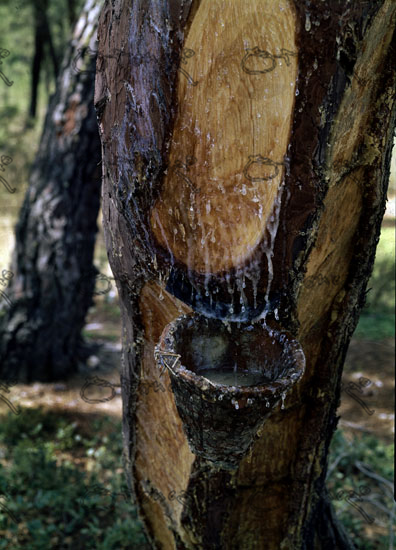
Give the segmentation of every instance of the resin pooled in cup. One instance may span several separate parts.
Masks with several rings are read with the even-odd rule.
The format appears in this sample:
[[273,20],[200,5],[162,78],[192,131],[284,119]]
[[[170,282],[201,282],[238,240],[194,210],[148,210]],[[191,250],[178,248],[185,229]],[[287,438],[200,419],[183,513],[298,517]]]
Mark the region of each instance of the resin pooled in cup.
[[232,386],[255,386],[263,384],[269,381],[260,371],[245,371],[237,370],[236,365],[234,368],[230,367],[226,367],[218,369],[209,368],[198,370],[197,374],[206,378],[213,383],[218,384]]

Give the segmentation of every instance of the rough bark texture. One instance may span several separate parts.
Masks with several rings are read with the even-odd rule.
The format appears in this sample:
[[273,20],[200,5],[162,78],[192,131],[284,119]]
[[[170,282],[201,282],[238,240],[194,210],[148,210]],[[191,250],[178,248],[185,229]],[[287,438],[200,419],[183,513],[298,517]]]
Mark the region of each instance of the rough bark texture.
[[[286,148],[271,158],[265,140],[250,154],[263,155],[255,163],[273,167],[274,171],[257,177],[239,157],[239,174],[220,166],[216,178],[274,182],[279,194],[268,210],[269,192],[261,196],[267,224],[254,247],[248,234],[244,242],[250,254],[229,248],[229,243],[241,244],[245,232],[227,225],[226,213],[241,212],[234,224],[252,228],[244,197],[237,201],[233,186],[216,202],[221,214],[202,220],[199,200],[210,193],[198,177],[213,153],[203,131],[193,142],[192,134],[217,110],[217,118],[230,131],[224,138],[233,157],[232,138],[238,139],[238,125],[228,120],[227,90],[205,111],[211,62],[217,64],[220,53],[208,62],[210,37],[214,45],[231,4],[218,0],[201,2],[117,0],[105,4],[99,24],[99,56],[95,97],[103,149],[104,172],[103,207],[106,240],[112,269],[117,281],[123,314],[123,382],[125,461],[129,482],[135,493],[153,547],[167,549],[347,549],[351,547],[328,502],[324,485],[328,447],[335,428],[343,361],[364,300],[366,284],[372,268],[385,206],[395,115],[393,60],[396,7],[392,1],[346,2],[232,2],[235,12],[223,31],[233,33],[240,53],[226,47],[220,79],[229,70],[236,79],[235,54],[253,76],[258,67],[247,65],[246,48],[260,47],[255,56],[266,60],[274,33],[265,32],[255,45],[257,25],[274,25],[267,30],[293,27],[295,46],[286,65],[291,72],[296,62],[297,80],[290,83],[295,95],[294,104],[280,99],[279,118],[291,116],[289,125],[283,124],[279,140],[286,136]],[[154,391],[162,383],[169,388],[169,374],[161,374],[153,354],[165,327],[177,317],[194,309],[213,317],[250,322],[266,309],[268,318],[296,335],[306,355],[306,371],[301,381],[287,395],[284,408],[276,405],[249,452],[234,471],[225,471],[191,452],[171,391]],[[218,231],[222,246],[208,246],[198,238],[204,223]],[[180,69],[200,36],[204,60],[197,55],[187,75]],[[255,111],[241,132],[255,132]],[[272,15],[272,23],[260,23],[261,11]],[[202,99],[195,105],[186,81]],[[246,91],[252,101],[260,91],[253,86]],[[280,42],[277,57],[291,46]],[[279,215],[277,231],[270,218]],[[280,131],[274,122],[266,132]],[[320,274],[327,284],[314,284]],[[231,161],[224,150],[224,167]],[[251,275],[244,288],[239,281]],[[250,25],[246,23],[245,12],[251,15]],[[207,19],[212,9],[218,16]]]
[[16,244],[11,267],[14,276],[6,291],[13,303],[9,306],[3,302],[0,323],[0,373],[2,377],[11,376],[29,380],[51,380],[64,377],[77,368],[81,345],[81,332],[87,310],[91,303],[95,274],[92,262],[100,201],[101,170],[100,165],[100,145],[95,110],[93,104],[94,89],[95,59],[91,57],[86,72],[80,61],[78,67],[72,62],[78,55],[78,50],[95,44],[99,13],[102,4],[100,0],[88,0],[75,29],[72,41],[66,53],[55,93],[51,99],[37,156],[32,169],[28,189],[16,228]]

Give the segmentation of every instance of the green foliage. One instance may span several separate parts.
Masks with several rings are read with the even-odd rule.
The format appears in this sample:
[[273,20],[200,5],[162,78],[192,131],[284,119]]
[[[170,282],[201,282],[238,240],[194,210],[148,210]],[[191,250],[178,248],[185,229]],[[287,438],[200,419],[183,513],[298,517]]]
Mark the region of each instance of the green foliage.
[[[23,409],[19,417],[9,413],[0,424],[0,457],[4,457],[4,465],[0,462],[0,494],[7,496],[6,505],[10,513],[14,514],[17,524],[0,506],[0,550],[7,549],[52,550],[56,548],[79,550],[118,550],[134,548],[144,549],[148,547],[133,504],[123,481],[120,461],[121,451],[121,423],[110,420],[95,419],[89,427],[89,432],[96,435],[88,436],[78,429],[78,424],[69,422],[67,417],[40,409]],[[89,474],[70,460],[70,454],[89,461]]]
[[[368,495],[367,498],[357,499],[356,503],[362,511],[378,523],[378,509],[372,506],[372,501],[377,501],[383,508],[388,510],[388,518],[391,518],[393,503],[392,491],[390,487],[393,476],[393,459],[394,452],[393,445],[387,445],[371,435],[365,434],[351,442],[347,440],[341,430],[337,430],[331,442],[329,457],[329,473],[327,484],[332,495],[347,495],[348,491],[354,491],[356,495]],[[373,535],[363,514],[353,507],[345,498],[334,498],[332,502],[339,518],[358,549],[365,550],[379,550],[389,547],[389,535]],[[365,475],[359,466],[372,475]],[[391,530],[392,528],[391,519],[387,519]]]
[[377,249],[375,262],[373,272],[367,287],[369,291],[367,295],[367,302],[364,308],[354,335],[357,339],[379,340],[389,338],[393,338],[395,330],[395,240],[394,228],[389,227],[383,227]]
[[[35,129],[30,129],[27,136],[23,136],[26,127],[28,107],[30,99],[31,73],[32,62],[34,54],[34,13],[33,6],[37,0],[2,0],[0,4],[0,47],[8,50],[10,54],[3,62],[1,69],[7,78],[14,83],[8,87],[0,78],[0,99],[2,124],[0,124],[0,153],[14,156],[10,150],[15,148],[23,160],[25,154],[21,136],[26,137],[26,146],[38,142],[39,132],[50,96],[55,88],[55,82],[52,63],[49,55],[44,56],[41,79],[38,95],[39,99],[38,111],[39,115]],[[56,55],[60,63],[71,37],[72,30],[68,16],[68,0],[50,0],[48,4],[48,18]],[[78,17],[85,0],[77,0],[76,5],[76,13]]]
[[379,314],[381,313],[373,314],[363,312],[359,320],[359,322],[354,335],[357,339],[364,340],[377,340],[390,339],[394,337],[395,329],[395,315],[391,313]]
[[386,479],[393,479],[393,465],[394,449],[392,444],[385,444],[380,440],[369,434],[364,434],[358,438],[354,438],[353,442],[348,442],[343,434],[342,430],[338,429],[333,437],[330,448],[330,454],[329,463],[336,457],[345,454],[345,456],[338,462],[337,473],[337,478],[342,480],[347,479],[352,479],[357,472],[355,465],[356,461],[362,462]]
[[22,409],[21,415],[15,416],[11,414],[2,419],[0,431],[0,442],[4,442],[8,445],[15,445],[27,438],[32,442],[40,442],[51,437],[55,434],[56,428],[59,421],[54,413],[50,413],[44,414],[40,407],[35,409]]

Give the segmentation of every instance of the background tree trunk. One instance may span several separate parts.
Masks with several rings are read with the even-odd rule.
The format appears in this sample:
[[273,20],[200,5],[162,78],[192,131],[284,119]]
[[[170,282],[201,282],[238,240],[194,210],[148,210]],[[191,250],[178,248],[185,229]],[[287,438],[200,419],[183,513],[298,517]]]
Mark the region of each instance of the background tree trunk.
[[[103,149],[104,173],[103,206],[106,243],[119,292],[123,315],[123,376],[125,462],[129,482],[135,493],[153,547],[167,549],[345,549],[351,547],[328,502],[325,485],[328,447],[336,426],[342,368],[350,337],[355,329],[373,264],[385,204],[395,117],[393,57],[396,7],[392,1],[312,3],[308,2],[223,2],[219,0],[152,2],[117,0],[105,4],[99,23],[99,51],[95,97]],[[293,333],[302,345],[307,363],[304,377],[273,410],[237,469],[225,469],[191,452],[175,402],[176,383],[170,391],[158,391],[160,383],[169,388],[169,373],[161,374],[153,353],[165,327],[182,313],[194,311],[229,322],[239,320],[243,329],[273,323]]]
[[35,40],[34,53],[32,61],[32,67],[31,96],[29,113],[32,118],[36,117],[36,112],[38,96],[38,89],[40,77],[40,72],[44,58],[45,48],[48,47],[48,52],[52,62],[55,78],[57,78],[59,73],[57,56],[54,47],[50,30],[47,13],[48,7],[48,0],[38,0],[33,4],[34,18],[34,28]]
[[2,376],[18,376],[22,380],[51,380],[64,377],[77,368],[81,347],[81,332],[87,310],[91,303],[95,277],[92,261],[97,227],[96,222],[100,204],[100,145],[93,99],[94,90],[95,58],[88,59],[88,70],[83,71],[73,62],[78,55],[79,48],[94,47],[101,0],[88,0],[78,21],[71,45],[66,53],[56,91],[50,102],[39,149],[30,177],[30,184],[20,214],[16,230],[16,245],[10,270],[14,275],[6,291],[13,304],[9,307],[4,304],[0,325],[0,372]]
[[76,20],[76,0],[67,0],[67,6],[70,25],[74,25],[74,24]]

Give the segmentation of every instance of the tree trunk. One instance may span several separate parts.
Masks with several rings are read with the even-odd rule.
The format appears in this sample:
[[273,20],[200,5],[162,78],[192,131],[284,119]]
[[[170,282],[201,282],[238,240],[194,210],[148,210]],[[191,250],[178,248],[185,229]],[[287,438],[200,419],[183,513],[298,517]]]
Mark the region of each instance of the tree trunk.
[[[126,469],[153,547],[167,549],[347,549],[352,547],[335,517],[326,495],[325,480],[329,443],[336,427],[343,361],[364,300],[366,284],[371,272],[385,206],[395,114],[393,57],[396,7],[392,0],[347,3],[301,2],[196,0],[154,2],[107,0],[100,18],[95,103],[99,118],[104,170],[103,207],[106,242],[121,301],[123,316],[123,413]],[[208,368],[213,369],[207,376],[264,376],[251,386],[210,384],[206,381]]]
[[67,5],[68,15],[69,21],[71,26],[74,26],[76,19],[76,0],[67,0]]
[[38,95],[38,87],[40,76],[40,71],[44,53],[43,26],[43,14],[42,5],[39,5],[34,8],[34,23],[35,21],[34,30],[35,34],[34,45],[34,53],[32,61],[31,78],[31,89],[29,113],[31,118],[35,118],[36,114]]
[[58,66],[58,61],[54,47],[50,30],[47,13],[48,7],[48,0],[39,0],[34,5],[34,15],[35,41],[34,54],[32,62],[31,100],[30,103],[29,113],[32,118],[36,117],[36,112],[38,96],[38,88],[40,77],[40,73],[45,51],[45,46],[47,46],[49,55],[52,61],[55,78],[55,80],[58,76],[59,71]]
[[29,187],[22,206],[16,230],[16,248],[13,256],[9,286],[5,291],[10,298],[12,305],[1,302],[3,309],[0,325],[0,372],[2,376],[14,375],[27,380],[51,380],[67,376],[77,368],[81,347],[81,332],[87,311],[91,303],[95,277],[92,261],[97,227],[96,223],[100,202],[100,144],[93,101],[94,87],[94,57],[89,60],[90,71],[78,71],[72,61],[76,57],[78,48],[94,46],[101,1],[88,0],[74,32],[73,41],[66,53],[55,94],[51,99],[37,156],[30,176]]

